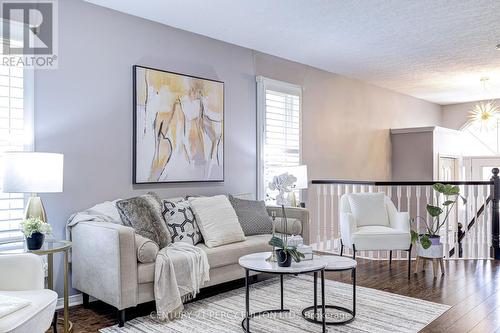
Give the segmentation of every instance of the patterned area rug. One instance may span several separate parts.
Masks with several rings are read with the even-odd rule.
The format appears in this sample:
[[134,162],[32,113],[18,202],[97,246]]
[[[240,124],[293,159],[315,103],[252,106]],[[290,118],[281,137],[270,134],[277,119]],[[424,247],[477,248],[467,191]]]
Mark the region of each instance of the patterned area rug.
[[[328,332],[417,332],[449,309],[450,306],[357,286],[357,311],[355,320],[348,324],[340,326],[328,326]],[[102,333],[118,332],[123,333],[148,332],[203,333],[242,332],[241,324],[245,309],[245,289],[241,288],[187,304],[183,316],[171,322],[160,322],[152,316],[141,317],[128,321],[122,329],[115,326],[102,329]],[[307,322],[301,315],[302,309],[313,304],[313,289],[312,276],[301,275],[297,277],[285,277],[284,290],[285,308],[292,310],[287,314],[274,314],[251,319],[250,328],[252,332],[286,333],[297,332],[321,332],[321,325]],[[251,312],[280,308],[280,295],[279,280],[274,278],[251,285],[250,294],[250,308]],[[352,285],[325,280],[327,304],[351,307]],[[321,288],[318,283],[318,295]]]

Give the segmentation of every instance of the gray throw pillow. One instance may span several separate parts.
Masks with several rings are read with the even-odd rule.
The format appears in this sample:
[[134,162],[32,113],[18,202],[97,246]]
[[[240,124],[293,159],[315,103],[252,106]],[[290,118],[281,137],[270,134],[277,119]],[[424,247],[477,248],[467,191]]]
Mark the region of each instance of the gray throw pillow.
[[200,231],[194,214],[189,201],[184,199],[178,200],[169,200],[167,199],[162,201],[162,215],[164,219],[171,236],[171,242],[186,242],[195,245],[202,241],[202,236]]
[[273,222],[267,212],[265,205],[263,201],[259,201],[239,199],[229,195],[229,200],[235,211],[245,236],[264,234],[271,234],[272,230]]
[[117,201],[116,206],[124,225],[134,228],[136,233],[157,243],[161,249],[169,245],[171,237],[163,219],[161,213],[161,200],[155,193],[149,193],[138,197]]

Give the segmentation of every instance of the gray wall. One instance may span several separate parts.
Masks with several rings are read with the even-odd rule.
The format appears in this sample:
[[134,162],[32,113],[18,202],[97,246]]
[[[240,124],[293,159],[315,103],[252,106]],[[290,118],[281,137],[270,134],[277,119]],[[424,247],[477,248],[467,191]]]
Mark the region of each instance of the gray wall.
[[391,179],[390,163],[391,159],[390,128],[400,128],[438,125],[441,121],[441,110],[439,105],[428,102],[359,81],[267,55],[257,53],[255,59],[257,74],[294,83],[303,86],[302,154],[303,163],[308,165],[308,171],[310,179],[331,179],[386,180]]
[[[188,194],[202,194],[255,192],[256,172],[256,106],[255,75],[259,74],[282,80],[304,85],[303,159],[309,166],[311,177],[390,179],[390,155],[389,128],[434,125],[439,124],[441,115],[439,106],[360,82],[232,45],[99,7],[77,0],[59,1],[59,70],[38,71],[35,76],[35,138],[37,151],[61,152],[65,154],[64,193],[42,195],[56,237],[63,237],[65,223],[70,214],[105,200],[134,196],[154,189],[164,197]],[[225,81],[225,155],[226,181],[220,184],[205,184],[146,186],[131,186],[132,138],[132,67],[138,64]],[[62,292],[62,267],[57,260],[56,284]]]
[[[462,103],[442,106],[442,123],[443,127],[455,129],[460,129],[464,126],[467,121],[469,117],[469,113],[478,102],[471,102],[467,103]],[[495,100],[496,105],[500,105],[500,99]]]

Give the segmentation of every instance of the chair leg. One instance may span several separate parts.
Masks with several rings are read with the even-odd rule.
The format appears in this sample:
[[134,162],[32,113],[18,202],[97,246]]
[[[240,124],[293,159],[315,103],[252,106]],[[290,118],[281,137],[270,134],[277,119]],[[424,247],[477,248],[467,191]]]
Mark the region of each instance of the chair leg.
[[440,257],[439,262],[441,270],[441,274],[444,275],[445,273],[445,269],[443,261],[442,257],[441,259]]
[[54,314],[52,324],[52,331],[53,333],[57,333],[57,329],[58,315],[57,311],[55,311]]
[[83,307],[86,309],[90,308],[89,307],[89,295],[85,293],[82,293]]
[[353,251],[353,260],[357,259],[356,258],[356,249],[354,244],[352,245]]
[[391,270],[392,266],[392,250],[390,250],[389,253],[389,267]]
[[410,244],[410,246],[408,250],[408,280],[410,280],[411,272],[411,258],[412,248],[412,244]]
[[340,239],[341,246],[340,251],[340,256],[343,256],[343,251],[344,247],[342,239]]
[[118,325],[119,327],[123,327],[126,321],[126,316],[125,309],[121,309],[123,310],[118,310]]

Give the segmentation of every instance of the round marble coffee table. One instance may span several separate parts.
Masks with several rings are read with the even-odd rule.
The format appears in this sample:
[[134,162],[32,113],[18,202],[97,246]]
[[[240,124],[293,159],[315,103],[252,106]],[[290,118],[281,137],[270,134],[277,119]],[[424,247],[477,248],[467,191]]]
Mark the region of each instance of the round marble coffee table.
[[[245,269],[246,301],[246,308],[245,317],[242,322],[242,327],[245,332],[250,332],[250,319],[263,314],[289,312],[290,310],[284,308],[283,287],[283,276],[291,274],[294,275],[309,273],[313,272],[316,278],[319,271],[321,275],[321,287],[322,313],[325,314],[324,300],[325,296],[324,289],[324,270],[328,263],[318,257],[312,260],[305,260],[298,263],[292,261],[291,267],[279,267],[276,262],[267,262],[266,259],[270,256],[271,252],[262,252],[242,256],[239,260],[239,265]],[[281,303],[280,309],[267,310],[253,313],[250,313],[249,276],[250,271],[280,275]],[[322,332],[326,333],[326,324],[325,317],[323,316],[322,321],[317,321],[322,324],[323,329]],[[315,306],[317,301],[315,292]],[[316,292],[316,283],[315,290]]]
[[[353,287],[352,300],[353,301],[352,310],[342,306],[336,305],[325,305],[322,301],[321,317],[322,321],[318,320],[317,291],[317,272],[314,273],[314,305],[303,309],[302,316],[308,321],[316,323],[324,323],[326,317],[325,308],[334,309],[342,313],[349,315],[348,319],[336,321],[326,321],[326,325],[337,325],[346,324],[354,320],[356,308],[356,270],[357,262],[350,258],[339,256],[321,256],[320,258],[325,261],[327,265],[324,271],[331,272],[337,272],[351,270],[352,283]],[[312,318],[307,313],[313,312]]]

